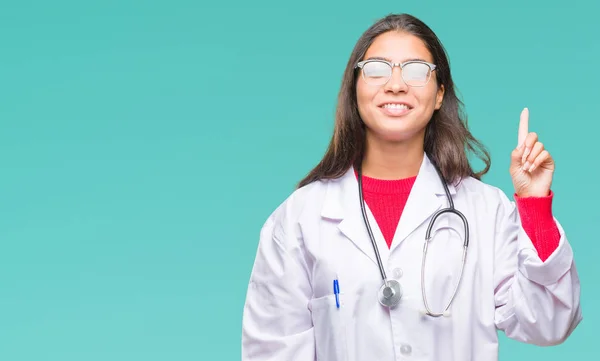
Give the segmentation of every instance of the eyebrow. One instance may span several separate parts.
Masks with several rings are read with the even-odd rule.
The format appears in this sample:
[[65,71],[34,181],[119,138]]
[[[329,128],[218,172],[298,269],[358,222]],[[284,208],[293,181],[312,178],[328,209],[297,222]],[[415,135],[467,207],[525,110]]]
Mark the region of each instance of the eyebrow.
[[[391,59],[383,57],[375,56],[374,57],[370,57],[364,60],[384,60],[386,61],[393,62]],[[402,61],[400,62],[417,61],[421,61],[426,62],[428,61],[421,58],[408,58],[410,59],[405,59]]]

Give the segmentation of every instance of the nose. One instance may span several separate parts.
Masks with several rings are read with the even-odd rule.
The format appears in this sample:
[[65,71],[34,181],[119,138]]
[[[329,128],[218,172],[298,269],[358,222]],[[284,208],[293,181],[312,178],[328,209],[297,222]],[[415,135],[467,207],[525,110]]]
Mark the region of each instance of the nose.
[[405,92],[407,91],[408,87],[404,81],[402,77],[402,69],[399,67],[394,67],[391,77],[385,85],[385,91],[394,93]]

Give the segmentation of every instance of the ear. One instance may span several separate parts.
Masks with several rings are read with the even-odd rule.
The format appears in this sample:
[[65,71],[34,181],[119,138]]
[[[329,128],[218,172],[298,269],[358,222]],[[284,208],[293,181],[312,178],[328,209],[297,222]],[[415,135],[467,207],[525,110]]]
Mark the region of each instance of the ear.
[[443,85],[440,85],[437,91],[436,98],[436,102],[435,109],[438,110],[440,109],[442,104],[445,91],[445,89]]

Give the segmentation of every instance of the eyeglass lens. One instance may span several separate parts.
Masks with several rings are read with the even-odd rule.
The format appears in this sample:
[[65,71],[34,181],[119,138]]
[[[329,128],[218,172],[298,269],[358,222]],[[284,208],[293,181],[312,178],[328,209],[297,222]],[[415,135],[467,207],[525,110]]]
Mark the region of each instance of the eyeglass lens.
[[[368,84],[380,85],[384,84],[388,81],[392,74],[392,68],[388,63],[377,61],[372,61],[364,64],[363,69],[364,78]],[[424,86],[428,81],[430,76],[431,70],[428,65],[423,63],[413,62],[404,65],[402,69],[402,77],[407,84],[411,86]]]

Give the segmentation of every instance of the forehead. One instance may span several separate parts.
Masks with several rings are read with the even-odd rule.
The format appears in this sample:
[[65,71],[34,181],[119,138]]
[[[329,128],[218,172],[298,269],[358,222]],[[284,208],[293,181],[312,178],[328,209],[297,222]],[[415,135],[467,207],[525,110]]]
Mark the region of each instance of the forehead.
[[433,62],[432,56],[422,40],[414,35],[403,32],[392,31],[379,35],[375,39],[365,54],[364,59],[368,59],[372,57],[377,57],[386,59],[395,62],[401,62],[412,59],[421,59],[429,62]]

